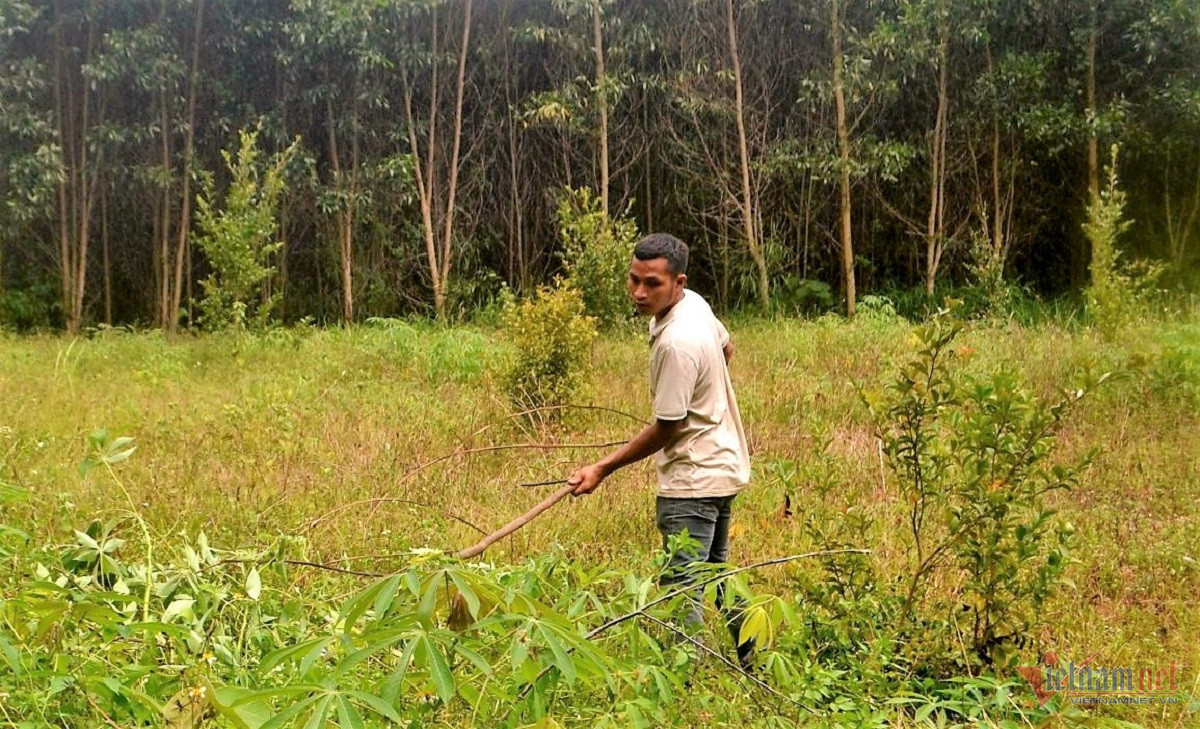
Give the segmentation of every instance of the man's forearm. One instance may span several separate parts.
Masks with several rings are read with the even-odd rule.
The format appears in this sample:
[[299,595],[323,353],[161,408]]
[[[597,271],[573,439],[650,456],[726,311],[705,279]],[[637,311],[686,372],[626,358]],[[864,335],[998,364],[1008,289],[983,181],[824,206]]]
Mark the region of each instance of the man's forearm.
[[647,426],[632,440],[597,463],[606,476],[623,467],[641,460],[659,451],[668,443],[678,430],[678,426],[682,421],[657,421]]

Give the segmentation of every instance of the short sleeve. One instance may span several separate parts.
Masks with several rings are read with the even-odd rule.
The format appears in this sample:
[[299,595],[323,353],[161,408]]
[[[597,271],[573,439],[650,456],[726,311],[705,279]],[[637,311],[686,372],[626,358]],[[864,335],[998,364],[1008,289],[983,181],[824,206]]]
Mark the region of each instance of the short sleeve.
[[714,317],[717,329],[719,346],[723,349],[730,341],[730,336],[727,329],[722,322]]
[[698,375],[698,369],[695,361],[690,355],[673,347],[666,347],[656,354],[653,363],[656,384],[653,400],[653,409],[655,417],[662,420],[680,420],[686,418]]

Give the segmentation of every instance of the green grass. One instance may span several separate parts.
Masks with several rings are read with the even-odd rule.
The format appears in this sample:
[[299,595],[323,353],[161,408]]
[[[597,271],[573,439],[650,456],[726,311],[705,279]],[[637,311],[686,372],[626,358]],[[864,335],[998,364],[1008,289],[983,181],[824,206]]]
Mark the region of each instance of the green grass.
[[[90,339],[0,336],[0,479],[28,491],[27,502],[0,507],[0,522],[24,528],[35,544],[69,543],[72,531],[129,507],[108,478],[78,476],[90,431],[99,427],[136,438],[137,453],[115,469],[157,540],[186,540],[203,530],[213,544],[250,546],[290,535],[294,558],[381,572],[404,565],[401,554],[414,547],[453,549],[471,544],[478,535],[456,519],[493,530],[535,503],[544,494],[516,484],[563,477],[599,450],[580,448],[523,448],[462,455],[462,451],[504,444],[587,444],[623,440],[639,426],[632,420],[606,411],[579,410],[540,430],[513,416],[499,384],[508,350],[496,330],[397,324],[349,329],[276,331],[263,336],[178,338],[108,331]],[[1036,391],[1048,396],[1090,368],[1135,368],[1084,401],[1064,433],[1056,459],[1067,460],[1100,449],[1078,490],[1052,496],[1052,505],[1078,529],[1069,586],[1058,595],[1024,657],[1034,660],[1047,647],[1079,662],[1097,652],[1103,665],[1177,664],[1192,700],[1200,694],[1200,609],[1200,323],[1144,324],[1109,342],[1076,327],[976,324],[960,342],[977,350],[968,367],[980,372],[1012,368]],[[886,383],[912,343],[904,321],[823,321],[746,321],[732,326],[737,352],[731,366],[752,448],[755,478],[737,505],[731,561],[742,564],[819,547],[802,524],[806,512],[834,521],[850,512],[869,517],[870,529],[849,536],[885,568],[902,563],[905,547],[902,512],[853,382]],[[489,552],[488,559],[514,563],[555,549],[582,566],[617,567],[648,577],[659,542],[653,519],[653,467],[646,461],[614,475],[593,497],[565,502]],[[648,415],[647,350],[640,332],[605,336],[595,347],[593,373],[583,403]],[[801,487],[791,520],[780,516],[784,490],[770,466],[784,460],[819,464],[827,490]],[[1099,712],[1149,726],[1190,726],[1197,718],[1180,711],[1138,707]],[[815,564],[764,571],[754,589],[783,592]],[[680,711],[694,722],[713,710],[697,698]],[[348,578],[337,587],[346,595],[359,584]]]

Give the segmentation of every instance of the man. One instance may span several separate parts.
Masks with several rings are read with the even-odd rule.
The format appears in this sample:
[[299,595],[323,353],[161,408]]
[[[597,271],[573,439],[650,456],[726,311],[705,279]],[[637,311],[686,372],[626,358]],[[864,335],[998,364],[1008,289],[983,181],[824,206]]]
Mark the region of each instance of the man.
[[[576,497],[593,492],[613,471],[656,453],[657,481],[656,518],[665,549],[670,538],[685,531],[700,544],[695,553],[682,550],[673,554],[663,584],[688,583],[691,564],[727,562],[730,513],[733,500],[749,481],[750,471],[748,448],[728,370],[733,347],[728,333],[702,297],[686,288],[688,247],[670,234],[650,234],[636,244],[627,283],[638,313],[650,317],[650,384],[655,420],[624,446],[600,460],[575,471],[568,480]],[[686,622],[694,627],[701,622],[701,604],[695,596]],[[753,646],[738,646],[739,657],[746,663]],[[728,616],[736,644],[739,619]]]

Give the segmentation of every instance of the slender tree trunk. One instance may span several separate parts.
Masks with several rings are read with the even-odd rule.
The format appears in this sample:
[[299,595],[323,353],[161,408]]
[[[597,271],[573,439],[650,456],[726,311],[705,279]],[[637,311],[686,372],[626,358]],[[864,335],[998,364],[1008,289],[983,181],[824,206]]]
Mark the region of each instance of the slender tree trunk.
[[167,94],[164,86],[159,92],[160,132],[160,161],[163,177],[162,182],[159,238],[158,242],[159,252],[159,324],[165,331],[174,331],[175,323],[171,321],[173,293],[171,283],[172,261],[170,241],[170,180],[172,175],[170,141],[170,129],[166,98]]
[[[504,79],[506,110],[505,115],[508,147],[511,218],[510,222],[509,281],[522,291],[528,287],[527,268],[523,232],[524,221],[519,184],[519,160],[517,128],[514,112],[513,71],[510,41],[506,35],[503,42],[505,72]],[[503,27],[508,27],[508,14],[512,5],[506,2],[501,23]]]
[[112,273],[110,250],[109,221],[107,206],[107,191],[103,191],[100,197],[101,235],[102,260],[104,323],[111,326],[113,322]]
[[435,313],[444,309],[444,291],[442,290],[432,209],[430,182],[427,178],[426,166],[422,164],[412,106],[412,88],[406,76],[402,76],[406,118],[410,147],[414,162],[414,175],[418,190],[418,196],[427,261],[434,295]]
[[769,280],[765,259],[761,250],[755,228],[754,202],[750,182],[750,165],[745,118],[745,107],[737,28],[734,13],[733,0],[726,0],[726,15],[729,50],[735,85],[735,115],[738,134],[741,186],[741,197],[740,204],[743,230],[751,257],[757,268],[759,304],[764,312],[769,309]]
[[1096,89],[1096,57],[1098,37],[1098,26],[1097,9],[1093,4],[1092,13],[1092,23],[1089,33],[1087,47],[1087,113],[1089,125],[1088,150],[1088,186],[1090,199],[1099,196],[1099,178],[1098,141],[1095,124],[1098,112]]
[[1172,264],[1177,268],[1182,268],[1190,240],[1195,230],[1197,221],[1200,216],[1200,154],[1196,158],[1195,178],[1192,188],[1190,205],[1185,213],[1182,209],[1177,216],[1174,209],[1171,180],[1173,169],[1170,150],[1165,153],[1165,162],[1163,166],[1163,199],[1164,217]]
[[[466,0],[457,71],[453,138],[449,174],[449,183],[444,211],[444,219],[440,274],[443,293],[448,286],[452,263],[453,230],[459,172],[465,84],[465,75],[470,36],[472,9],[472,0]],[[443,303],[436,313],[440,319],[445,316],[443,295]]]
[[607,218],[609,214],[609,157],[608,134],[608,106],[604,48],[603,47],[602,18],[599,0],[592,0],[592,32],[593,37],[592,48],[595,64],[597,105],[599,120],[600,192],[603,212]]
[[205,0],[197,0],[191,63],[189,71],[187,109],[187,127],[183,157],[183,173],[181,183],[180,209],[174,265],[174,280],[168,329],[173,332],[178,326],[183,289],[184,259],[190,252],[190,220],[192,200],[190,187],[195,135],[197,82]]
[[[62,157],[63,172],[58,183],[58,226],[62,314],[68,331],[76,334],[82,326],[87,272],[88,250],[96,173],[89,178],[88,131],[91,124],[92,88],[86,79],[81,79],[78,118],[70,72],[64,66],[65,43],[63,37],[63,19],[59,0],[53,3],[54,30],[53,71],[53,99]],[[85,66],[91,62],[95,39],[95,27],[85,16],[87,38],[80,64]],[[99,164],[91,163],[92,168],[99,169]]]
[[945,159],[946,150],[948,105],[948,56],[949,34],[948,24],[943,20],[940,32],[938,51],[938,77],[937,108],[934,129],[930,145],[929,209],[926,232],[926,255],[925,288],[927,296],[932,297],[935,291],[936,277],[945,245],[944,217],[946,164]]
[[[93,204],[92,186],[88,178],[88,149],[87,136],[90,123],[91,85],[85,81],[81,85],[82,90],[81,111],[81,128],[79,132],[78,197],[78,231],[75,239],[73,271],[74,275],[71,308],[68,318],[68,329],[74,333],[80,329],[83,319],[83,305],[86,281],[91,215]],[[90,63],[94,42],[94,32],[92,24],[88,21],[88,28],[84,64]]]
[[74,332],[70,318],[72,283],[74,279],[72,268],[71,217],[70,189],[68,183],[73,177],[72,166],[68,149],[73,147],[74,139],[70,132],[70,122],[63,87],[64,83],[62,23],[61,4],[59,0],[54,1],[54,76],[53,93],[64,172],[58,179],[58,212],[61,301],[63,315],[66,320],[68,331]]
[[853,317],[856,312],[856,287],[854,267],[850,165],[850,149],[844,88],[843,69],[844,60],[842,47],[841,6],[840,0],[831,0],[831,22],[833,65],[832,77],[836,110],[838,147],[840,164],[840,194],[839,198],[842,262],[848,316]]
[[354,321],[353,256],[353,235],[359,190],[360,158],[360,137],[358,95],[358,78],[356,77],[354,88],[354,100],[352,104],[351,153],[349,176],[350,178],[348,198],[344,213],[343,236],[341,250],[342,274],[342,319],[348,324]]
[[339,250],[341,281],[341,298],[342,320],[349,324],[353,319],[352,263],[351,258],[352,251],[353,199],[354,194],[351,183],[346,179],[350,176],[342,167],[338,147],[332,98],[326,98],[326,119],[331,167],[336,189],[345,197],[335,217]]
[[650,133],[648,95],[643,89],[642,97],[643,129],[647,137],[647,146],[645,158],[644,192],[645,202],[646,230],[650,232],[654,231],[653,184],[654,160],[654,136]]

